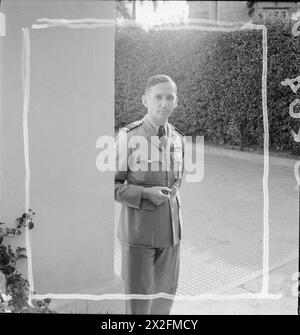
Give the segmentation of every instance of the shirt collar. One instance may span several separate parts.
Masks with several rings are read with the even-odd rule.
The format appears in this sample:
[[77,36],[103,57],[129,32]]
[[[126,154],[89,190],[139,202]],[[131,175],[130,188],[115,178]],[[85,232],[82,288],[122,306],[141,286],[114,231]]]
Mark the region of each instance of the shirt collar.
[[[146,116],[148,119],[148,120],[152,126],[155,130],[156,133],[158,133],[159,126],[154,123],[151,119],[147,113]],[[168,134],[168,130],[167,132],[168,126],[167,127],[168,123],[168,121],[164,126],[166,133],[167,134]]]

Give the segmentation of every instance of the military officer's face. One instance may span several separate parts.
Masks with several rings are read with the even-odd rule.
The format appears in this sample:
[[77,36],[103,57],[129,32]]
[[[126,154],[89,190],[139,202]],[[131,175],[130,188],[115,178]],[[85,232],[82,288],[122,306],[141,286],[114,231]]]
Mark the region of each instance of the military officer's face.
[[172,112],[177,106],[177,101],[176,88],[172,84],[168,82],[159,83],[151,87],[142,98],[143,103],[147,110],[149,115],[154,122],[158,125],[164,125],[167,121]]

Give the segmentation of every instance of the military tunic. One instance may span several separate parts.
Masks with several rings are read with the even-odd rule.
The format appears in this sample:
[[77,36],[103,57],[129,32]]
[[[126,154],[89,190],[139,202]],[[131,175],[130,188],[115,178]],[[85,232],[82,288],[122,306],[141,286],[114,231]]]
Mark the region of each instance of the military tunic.
[[[122,275],[125,280],[125,293],[150,294],[163,291],[171,294],[175,294],[177,287],[179,267],[179,248],[182,222],[181,215],[181,204],[178,189],[181,183],[183,172],[183,156],[184,152],[183,137],[179,131],[167,122],[166,128],[168,143],[167,147],[163,146],[157,136],[157,131],[146,114],[143,119],[127,126],[121,131],[116,140],[116,166],[117,170],[115,176],[115,199],[122,204],[117,236],[122,244]],[[172,193],[170,198],[157,206],[147,199],[142,198],[143,188],[155,186],[163,186],[172,188]],[[151,313],[151,301],[134,299],[127,301],[127,308],[132,313]],[[138,141],[143,141],[145,151],[137,150],[136,144]],[[155,264],[152,270],[150,264]]]

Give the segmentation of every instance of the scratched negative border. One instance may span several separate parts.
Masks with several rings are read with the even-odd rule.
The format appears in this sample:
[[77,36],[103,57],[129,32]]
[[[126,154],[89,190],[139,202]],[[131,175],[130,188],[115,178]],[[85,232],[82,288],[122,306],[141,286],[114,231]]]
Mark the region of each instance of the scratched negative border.
[[[231,32],[245,29],[262,30],[263,59],[262,80],[262,101],[264,132],[264,160],[263,183],[263,270],[262,268],[263,280],[262,291],[259,293],[251,293],[231,295],[206,294],[196,295],[174,295],[163,293],[159,293],[151,295],[135,294],[104,294],[100,295],[86,294],[55,294],[51,293],[45,294],[34,294],[34,288],[32,266],[32,259],[30,241],[30,232],[28,227],[25,232],[25,241],[28,258],[28,279],[30,288],[29,293],[29,304],[32,304],[32,299],[43,299],[47,298],[58,299],[68,299],[99,300],[112,299],[116,300],[123,299],[127,300],[131,298],[143,299],[156,298],[160,297],[169,299],[194,301],[201,300],[224,300],[251,299],[281,299],[282,293],[273,294],[269,292],[269,194],[268,189],[269,167],[269,133],[267,103],[267,28],[263,25],[257,25],[250,23],[245,24],[242,26],[235,26],[231,23],[222,23],[222,26],[217,26],[213,27],[209,26],[192,25],[180,26],[166,26],[159,28],[165,30],[180,30],[182,29],[214,31],[224,31]],[[25,166],[26,171],[25,178],[25,211],[28,212],[30,199],[30,174],[29,153],[28,130],[28,115],[30,84],[30,40],[29,27],[22,28],[23,34],[23,81],[24,85],[23,116],[23,132],[24,144]],[[47,29],[53,27],[82,28],[92,29],[97,28],[107,28],[115,26],[115,20],[111,19],[102,19],[88,18],[72,20],[39,18],[36,24],[32,25],[31,29]],[[127,26],[138,26],[137,22],[125,21],[123,24]],[[207,20],[198,20],[197,23],[208,22]],[[210,21],[212,23],[219,25],[220,22]],[[147,28],[151,30],[154,28]]]

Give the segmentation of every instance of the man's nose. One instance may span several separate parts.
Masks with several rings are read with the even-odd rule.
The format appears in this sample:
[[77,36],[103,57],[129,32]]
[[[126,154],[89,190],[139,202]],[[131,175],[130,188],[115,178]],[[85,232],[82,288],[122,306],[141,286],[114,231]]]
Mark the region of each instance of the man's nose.
[[161,105],[162,107],[166,107],[168,104],[168,103],[167,99],[163,98],[161,101]]

